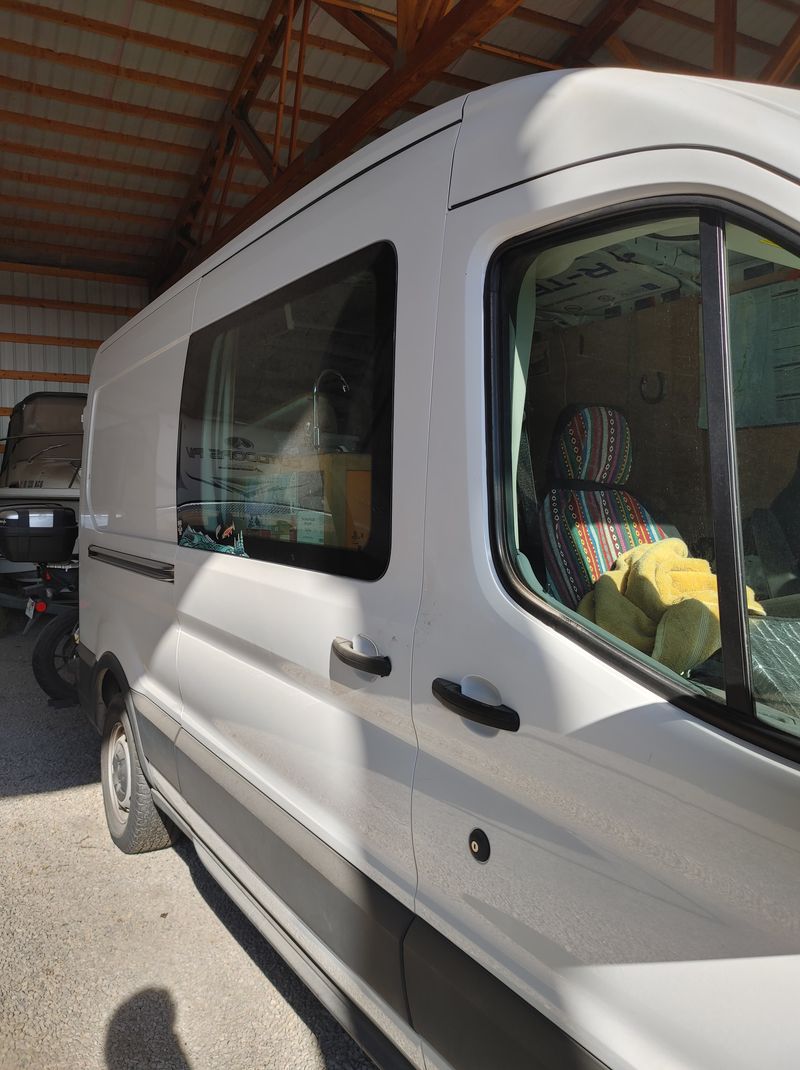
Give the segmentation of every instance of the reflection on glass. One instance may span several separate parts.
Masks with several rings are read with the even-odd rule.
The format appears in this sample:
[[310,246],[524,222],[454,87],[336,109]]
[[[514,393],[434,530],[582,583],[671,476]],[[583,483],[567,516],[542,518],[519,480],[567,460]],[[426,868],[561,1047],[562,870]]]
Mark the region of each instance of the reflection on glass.
[[738,467],[747,581],[754,589],[767,615],[750,618],[751,658],[757,717],[794,735],[800,734],[800,474],[800,258],[763,236],[730,223],[726,231],[729,281],[730,337],[734,390]]

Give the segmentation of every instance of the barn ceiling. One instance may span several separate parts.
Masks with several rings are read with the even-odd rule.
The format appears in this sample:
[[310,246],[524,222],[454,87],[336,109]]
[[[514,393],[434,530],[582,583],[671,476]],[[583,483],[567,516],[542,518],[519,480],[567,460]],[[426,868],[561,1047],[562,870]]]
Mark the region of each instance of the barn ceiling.
[[193,266],[275,204],[370,139],[444,101],[489,84],[536,71],[588,65],[633,66],[796,85],[800,60],[800,0],[519,0],[216,0],[0,0],[0,262],[81,268],[145,279],[154,290]]

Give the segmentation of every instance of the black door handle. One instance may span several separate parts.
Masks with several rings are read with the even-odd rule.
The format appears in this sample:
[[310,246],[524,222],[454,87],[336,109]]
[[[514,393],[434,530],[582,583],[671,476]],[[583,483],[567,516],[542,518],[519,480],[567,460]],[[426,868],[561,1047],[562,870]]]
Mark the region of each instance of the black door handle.
[[442,678],[435,678],[432,684],[433,695],[448,709],[475,722],[497,729],[514,732],[519,731],[520,719],[516,711],[504,705],[492,705],[464,695],[459,684]]
[[382,677],[388,676],[391,671],[391,662],[389,657],[377,654],[365,654],[357,652],[353,647],[352,641],[338,636],[332,643],[332,650],[336,657],[348,666],[370,674]]

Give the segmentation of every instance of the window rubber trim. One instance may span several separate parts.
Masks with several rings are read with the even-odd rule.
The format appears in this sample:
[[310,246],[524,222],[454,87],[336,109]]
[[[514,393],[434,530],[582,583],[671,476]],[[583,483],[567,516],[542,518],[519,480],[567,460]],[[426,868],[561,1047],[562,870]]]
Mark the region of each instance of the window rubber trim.
[[727,254],[724,213],[716,210],[701,210],[699,234],[703,354],[709,445],[709,469],[720,619],[723,668],[727,705],[749,719],[755,718],[747,613],[736,444],[736,433],[730,347]]
[[[705,196],[669,196],[630,201],[587,213],[515,236],[495,248],[487,266],[484,289],[484,377],[490,550],[499,583],[514,602],[539,621],[580,645],[678,708],[740,741],[758,747],[771,755],[800,763],[800,740],[774,728],[750,714],[687,687],[682,688],[664,674],[609,642],[532,591],[519,574],[506,535],[513,500],[509,472],[504,464],[503,430],[509,415],[501,371],[500,264],[505,253],[521,244],[549,244],[552,238],[562,235],[565,240],[607,228],[612,221],[658,219],[667,210],[683,210],[701,219],[714,211],[729,221],[752,226],[792,251],[800,246],[799,236],[762,214],[723,199]],[[741,576],[737,588],[739,605],[744,596],[744,584]],[[717,506],[712,498],[712,511],[716,540]]]

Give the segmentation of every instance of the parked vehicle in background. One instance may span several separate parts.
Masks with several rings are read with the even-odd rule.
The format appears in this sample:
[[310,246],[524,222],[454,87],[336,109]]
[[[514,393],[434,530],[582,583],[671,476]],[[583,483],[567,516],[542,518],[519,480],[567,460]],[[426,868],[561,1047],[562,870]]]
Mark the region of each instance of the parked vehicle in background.
[[613,1070],[793,1070],[800,1062],[795,1009],[800,960],[797,890],[800,877],[800,490],[800,101],[796,91],[642,72],[599,70],[543,74],[493,87],[432,110],[370,145],[286,201],[176,284],[100,348],[89,385],[82,503],[80,659],[82,705],[103,736],[101,775],[108,828],[121,850],[134,853],[168,845],[182,829],[213,876],[382,1067],[454,1070],[609,1067]]
[[[60,504],[70,507],[77,512],[80,494],[80,475],[83,432],[83,415],[87,395],[83,393],[40,391],[28,395],[14,406],[10,415],[5,446],[0,463],[0,510],[15,504]],[[15,605],[20,598],[19,584],[34,582],[36,578],[36,561],[12,561],[0,555],[0,601]]]

